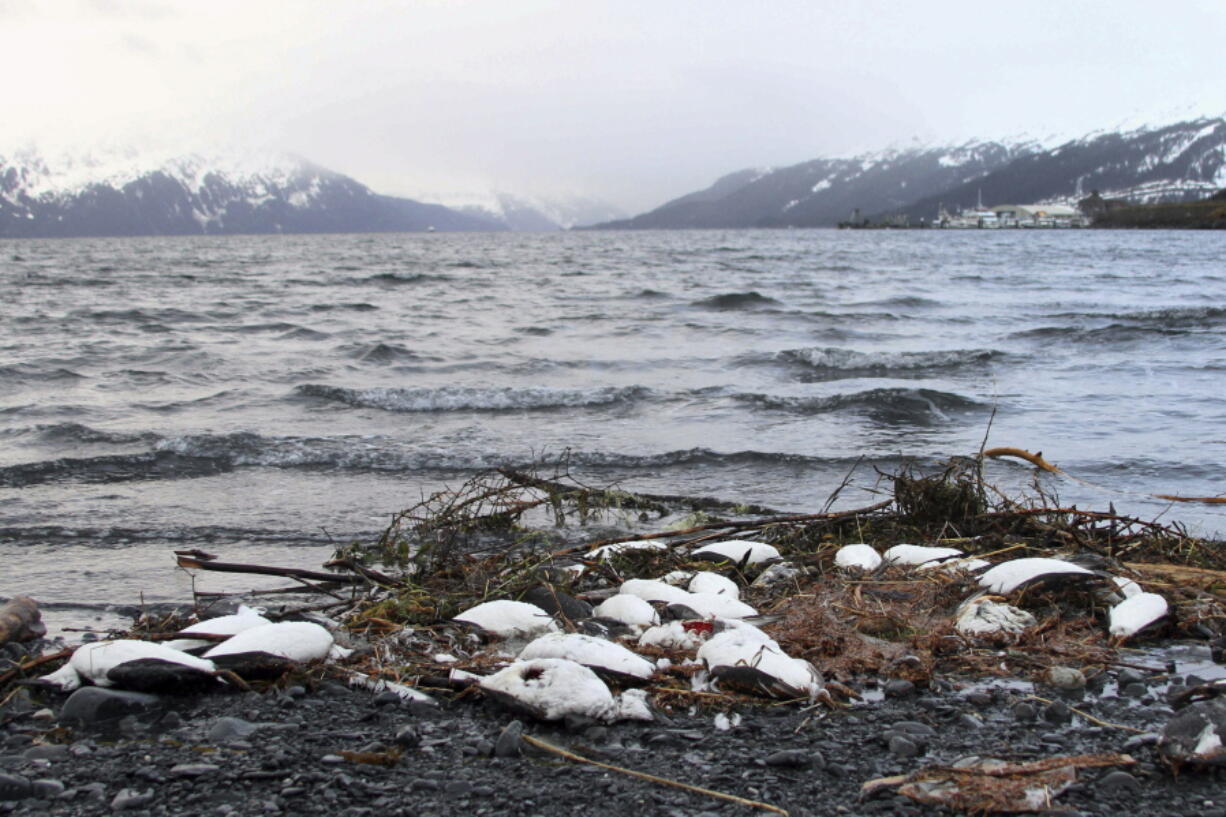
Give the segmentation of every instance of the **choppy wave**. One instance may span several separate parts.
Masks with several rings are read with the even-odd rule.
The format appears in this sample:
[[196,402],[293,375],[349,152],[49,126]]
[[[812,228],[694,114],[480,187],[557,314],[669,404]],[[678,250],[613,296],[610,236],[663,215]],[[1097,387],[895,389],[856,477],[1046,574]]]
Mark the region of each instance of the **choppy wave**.
[[809,415],[823,414],[848,410],[861,412],[880,422],[895,424],[911,423],[924,424],[951,419],[949,414],[982,408],[982,403],[958,394],[931,389],[881,388],[850,393],[810,397],[782,396],[754,393],[737,394],[735,399],[770,410]]
[[779,301],[761,294],[756,291],[737,293],[727,293],[714,296],[693,302],[693,306],[719,310],[726,310],[749,309],[758,307],[779,305]]
[[447,387],[433,388],[383,388],[355,389],[317,384],[305,384],[294,389],[297,395],[341,403],[351,406],[401,412],[498,411],[535,410],[592,407],[631,402],[646,397],[651,391],[642,387],[605,387],[586,389],[566,389],[546,387],[510,388]]
[[446,282],[453,279],[449,276],[440,274],[414,273],[405,274],[401,273],[384,272],[369,276],[361,280],[365,282],[389,285],[412,285],[436,282]]
[[19,363],[8,365],[0,366],[0,384],[7,382],[45,382],[78,380],[85,379],[86,376],[66,368],[58,366],[47,366],[31,363]]
[[815,347],[782,351],[777,356],[783,360],[802,363],[816,369],[843,372],[884,372],[925,370],[954,368],[987,363],[1002,356],[1000,352],[988,349],[964,349],[909,352],[863,352],[837,347]]
[[350,538],[335,532],[330,536],[322,532],[296,529],[265,529],[228,526],[184,526],[145,528],[43,525],[0,527],[0,539],[23,545],[68,545],[86,543],[92,547],[103,546],[120,547],[142,542],[164,542],[178,544],[207,544],[218,542],[268,544],[287,546],[317,546],[334,544],[339,534],[341,539]]
[[103,431],[80,423],[59,423],[37,426],[36,429],[41,439],[48,442],[98,444],[98,443],[119,445],[150,441],[154,436],[149,433],[131,433]]
[[1108,345],[1141,341],[1156,337],[1175,336],[1188,334],[1191,330],[1186,327],[1115,323],[1109,325],[1095,328],[1060,326],[1048,326],[1025,330],[1011,334],[1010,339],[1037,340],[1046,342],[1077,343],[1092,345]]
[[232,465],[223,458],[183,455],[170,451],[164,450],[123,455],[110,455],[82,458],[67,458],[14,465],[0,468],[0,486],[19,487],[52,482],[69,482],[86,484],[188,478],[217,474],[231,470]]

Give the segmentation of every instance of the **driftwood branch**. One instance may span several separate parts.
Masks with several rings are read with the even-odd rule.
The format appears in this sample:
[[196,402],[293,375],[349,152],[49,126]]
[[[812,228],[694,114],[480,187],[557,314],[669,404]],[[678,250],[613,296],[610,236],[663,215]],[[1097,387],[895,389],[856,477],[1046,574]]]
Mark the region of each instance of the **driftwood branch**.
[[735,532],[760,529],[772,525],[827,521],[863,515],[884,509],[893,503],[893,498],[865,507],[843,511],[822,513],[771,517],[755,520],[730,521],[700,525],[685,529],[666,531],[607,539],[592,543],[574,546],[554,552],[554,556],[565,555],[580,550],[593,549],[606,545],[626,542],[670,538],[709,531]]
[[734,803],[787,816],[787,811],[779,807],[702,787],[589,759],[547,742],[528,735],[521,735],[521,740],[534,747],[557,755],[573,762],[583,763],[648,781],[656,784],[668,786]]
[[284,567],[210,561],[206,561],[196,557],[178,553],[177,565],[182,568],[222,572],[278,576],[317,582],[344,584],[360,583],[364,580],[358,576]]

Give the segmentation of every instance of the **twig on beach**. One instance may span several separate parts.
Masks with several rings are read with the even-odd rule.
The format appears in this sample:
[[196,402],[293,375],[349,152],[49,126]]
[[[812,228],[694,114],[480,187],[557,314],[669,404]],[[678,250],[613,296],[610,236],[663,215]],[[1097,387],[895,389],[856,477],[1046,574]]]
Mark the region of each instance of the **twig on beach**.
[[[1144,730],[1119,724],[1112,723],[1098,718],[1078,708],[1069,707],[1069,711],[1076,714],[1097,725],[1109,728],[1141,734],[1145,732]],[[1022,700],[1032,700],[1051,705],[1053,700],[1039,696],[1029,695]]]
[[326,583],[360,583],[364,580],[359,576],[349,574],[329,573],[298,568],[209,561],[178,553],[177,563],[180,568],[212,571],[277,576]]
[[657,784],[676,788],[746,806],[787,816],[789,812],[779,807],[702,787],[589,759],[547,742],[528,735],[521,735],[520,739],[532,746],[557,755],[573,762],[583,763],[652,782]]

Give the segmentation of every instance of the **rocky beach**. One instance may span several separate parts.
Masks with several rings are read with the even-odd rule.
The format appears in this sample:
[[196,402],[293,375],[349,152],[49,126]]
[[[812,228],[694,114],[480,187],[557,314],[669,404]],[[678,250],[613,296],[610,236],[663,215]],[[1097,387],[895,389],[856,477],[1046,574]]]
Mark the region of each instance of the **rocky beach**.
[[[336,581],[316,596],[350,594],[349,602],[267,604],[269,618],[325,622],[342,648],[332,659],[226,676],[193,694],[142,667],[65,694],[36,679],[62,662],[61,644],[38,638],[6,644],[0,712],[0,814],[328,815],[625,813],[846,815],[1044,812],[1226,815],[1220,748],[1226,717],[1220,698],[1220,578],[1217,544],[1113,513],[978,505],[973,472],[965,468],[941,475],[895,477],[893,500],[866,509],[785,517],[720,517],[717,500],[613,493],[512,472],[491,476],[407,509],[359,562],[350,548],[331,563]],[[597,515],[614,502],[650,517],[705,503],[702,524],[597,541],[582,524],[500,554],[478,548],[548,507],[564,523]],[[181,630],[187,617],[146,611],[126,637],[151,641]],[[1142,587],[1164,602],[1162,615],[1128,624],[1116,591],[1137,595]],[[608,657],[575,651],[576,644],[634,653],[649,669],[636,678]],[[589,675],[606,702],[587,707],[585,688],[563,686],[562,664]],[[718,658],[716,639],[754,633],[750,658]],[[966,624],[967,599],[1011,610],[1012,618]],[[658,625],[637,627],[612,602],[632,596]],[[401,541],[448,543],[396,564]],[[198,552],[179,559],[198,571],[235,569]],[[569,660],[540,658],[545,643],[570,644]],[[906,533],[942,545],[881,547]],[[811,683],[787,674],[789,660],[810,668]],[[937,538],[932,532],[953,524],[971,536]],[[694,612],[718,600],[727,618]],[[526,683],[508,686],[492,680],[517,671]],[[843,544],[853,530],[877,545]],[[1179,586],[1169,582],[1171,570],[1190,571]],[[634,696],[645,709],[611,705]],[[338,587],[361,576],[365,589]]]

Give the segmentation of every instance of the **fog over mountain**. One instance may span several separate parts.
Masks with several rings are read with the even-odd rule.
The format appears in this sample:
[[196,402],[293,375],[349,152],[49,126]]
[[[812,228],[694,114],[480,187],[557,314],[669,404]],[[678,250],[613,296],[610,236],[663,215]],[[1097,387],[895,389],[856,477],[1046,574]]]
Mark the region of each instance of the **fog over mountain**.
[[1219,0],[1183,0],[1161,12],[1142,0],[1095,4],[1048,0],[1002,5],[956,0],[933,5],[874,0],[841,4],[792,0],[753,5],[725,0],[559,2],[555,0],[440,2],[434,0],[266,3],[231,0],[65,0],[48,4],[0,0],[0,70],[5,78],[5,115],[0,118],[0,154],[8,158],[29,145],[48,156],[62,148],[86,154],[105,144],[137,145],[142,152],[209,152],[214,145],[238,143],[283,149],[359,181],[381,195],[428,201],[421,191],[500,192],[531,203],[551,221],[564,223],[534,203],[581,196],[607,201],[628,213],[641,213],[697,189],[735,168],[788,167],[817,159],[981,142],[1056,144],[1098,129],[1111,132],[1223,114],[1218,54],[1226,37],[1226,5]]

